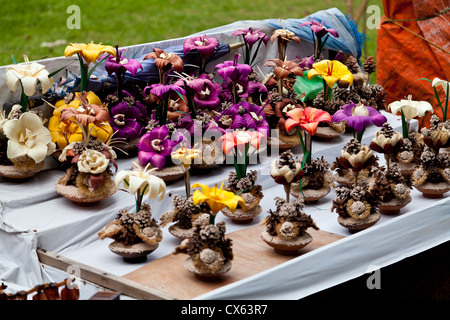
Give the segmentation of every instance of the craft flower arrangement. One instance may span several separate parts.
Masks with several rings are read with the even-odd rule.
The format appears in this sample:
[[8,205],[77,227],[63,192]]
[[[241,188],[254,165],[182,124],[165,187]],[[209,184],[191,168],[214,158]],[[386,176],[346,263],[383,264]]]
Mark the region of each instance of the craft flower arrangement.
[[80,104],[78,108],[68,107],[62,110],[60,117],[61,123],[69,122],[79,127],[75,131],[81,130],[80,137],[66,146],[62,151],[59,157],[59,161],[67,165],[66,174],[60,179],[56,185],[56,191],[63,196],[77,203],[95,203],[110,196],[116,192],[112,177],[111,164],[118,168],[115,160],[117,156],[114,150],[108,145],[110,140],[108,137],[105,144],[101,139],[92,139],[92,132],[96,127],[99,133],[105,130],[106,136],[110,137],[111,133],[100,127],[100,124],[108,123],[109,117],[108,111],[105,107],[90,103],[87,97],[89,92],[82,92],[79,97]]
[[203,184],[195,183],[192,188],[201,188],[201,190],[195,190],[192,197],[194,205],[206,204],[204,212],[206,219],[197,219],[194,224],[193,236],[183,241],[180,246],[175,248],[174,254],[183,253],[188,254],[189,258],[185,262],[184,266],[188,271],[193,273],[201,279],[209,279],[219,277],[231,269],[233,256],[231,240],[225,237],[226,228],[224,222],[215,223],[215,218],[218,212],[226,208],[231,211],[235,211],[238,205],[245,209],[245,202],[241,197],[223,189],[223,182],[219,189],[216,184],[213,188]]
[[262,209],[259,203],[263,196],[261,186],[257,184],[257,171],[246,172],[250,161],[256,159],[254,156],[266,139],[265,135],[257,131],[238,130],[228,131],[228,132],[219,139],[222,143],[223,152],[228,158],[232,157],[235,169],[235,172],[230,172],[225,189],[234,194],[240,195],[245,200],[245,205],[235,210],[230,210],[224,209],[223,213],[234,221],[249,222],[255,217],[261,213]]
[[296,128],[300,139],[303,152],[303,158],[301,161],[301,167],[304,173],[303,177],[298,182],[292,184],[292,190],[291,194],[297,197],[303,197],[306,202],[314,202],[326,196],[331,190],[331,186],[333,182],[333,178],[330,169],[329,171],[330,164],[323,159],[312,159],[312,138],[315,134],[320,122],[331,123],[331,118],[330,114],[322,110],[310,107],[305,108],[298,108],[291,110],[286,114],[290,117],[286,121],[285,125],[287,131]]
[[36,91],[38,81],[41,85],[43,93],[47,92],[50,88],[53,82],[52,78],[44,65],[29,61],[27,56],[24,56],[25,62],[21,64],[16,64],[9,66],[6,75],[6,82],[8,86],[12,91],[16,91],[19,83],[22,89],[20,105],[15,103],[8,115],[3,110],[0,116],[0,176],[12,179],[20,179],[29,178],[45,168],[45,157],[53,153],[56,147],[52,140],[50,132],[44,125],[47,120],[38,112],[29,110],[28,104],[28,100]]
[[127,208],[120,210],[117,218],[104,227],[98,234],[100,239],[110,238],[114,240],[108,247],[111,251],[123,257],[125,261],[133,262],[142,261],[142,259],[146,259],[147,255],[157,249],[163,237],[162,232],[158,223],[152,216],[150,204],[142,204],[145,194],[150,200],[159,197],[159,202],[164,198],[166,190],[166,185],[162,179],[150,174],[150,170],[146,166],[143,170],[139,168],[132,170],[122,170],[118,172],[115,178],[115,184],[117,188],[121,185],[131,194],[135,195],[135,213],[129,212]]

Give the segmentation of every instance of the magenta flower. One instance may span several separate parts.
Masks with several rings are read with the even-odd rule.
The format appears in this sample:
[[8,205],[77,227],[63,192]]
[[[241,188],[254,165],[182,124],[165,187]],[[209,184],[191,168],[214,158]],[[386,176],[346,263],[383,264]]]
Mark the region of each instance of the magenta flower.
[[252,71],[252,67],[247,64],[239,64],[238,62],[240,55],[236,53],[233,61],[225,61],[222,63],[216,65],[215,69],[221,77],[225,80],[229,79],[232,81],[238,81],[242,79],[246,79]]
[[190,90],[193,97],[193,102],[195,106],[203,109],[206,108],[212,110],[216,109],[220,106],[221,102],[220,97],[221,91],[221,87],[219,83],[213,82],[207,74],[202,74],[196,78],[190,77],[182,77],[180,74],[180,79],[175,82],[175,84],[181,87],[185,87],[186,91]]
[[[192,118],[191,115],[187,115],[183,117],[178,121],[178,128],[186,130],[194,140],[199,137],[203,137],[203,134],[207,132],[215,133],[219,132],[223,135],[227,131],[222,128],[212,119],[207,122],[200,121],[197,117],[195,122]],[[201,119],[201,113],[200,116]]]
[[303,70],[308,70],[312,69],[312,67],[315,61],[314,56],[304,57],[306,58],[300,58],[300,56],[296,56],[298,57],[296,58],[300,60],[299,65]]
[[142,116],[142,111],[138,107],[134,106],[129,106],[125,101],[121,101],[110,109],[110,124],[112,128],[115,133],[115,138],[121,138],[129,140],[132,140],[138,137],[142,127],[138,121]]
[[174,84],[167,85],[158,83],[150,86],[145,87],[143,91],[144,95],[148,89],[150,89],[150,93],[157,96],[161,101],[161,105],[157,109],[157,117],[159,124],[164,125],[166,124],[169,107],[169,96],[172,92],[176,92],[180,95],[184,96],[187,92],[182,88]]
[[[244,79],[239,82],[235,83],[236,88],[236,94],[242,99],[246,100],[251,97],[256,101],[260,101],[260,99],[265,100],[268,94],[268,90],[266,86],[258,81],[248,81],[248,79]],[[221,94],[223,100],[229,101],[233,101],[233,98],[231,90],[233,84],[230,80],[223,82]]]
[[177,85],[173,84],[167,85],[158,83],[150,86],[145,87],[144,90],[144,94],[149,89],[150,89],[150,93],[155,95],[162,100],[166,100],[171,92],[175,91],[182,95],[185,95],[185,90],[181,87]]
[[243,35],[245,41],[249,46],[253,46],[260,38],[264,43],[266,46],[270,38],[266,35],[266,34],[260,31],[262,29],[254,29],[251,27],[248,29],[240,29],[232,33],[232,36],[238,36]]
[[268,137],[270,129],[267,121],[265,115],[264,108],[246,101],[244,101],[237,104],[233,104],[227,109],[216,115],[215,122],[220,126],[225,129],[245,129],[249,130],[252,129],[257,131],[263,134]]
[[105,65],[105,69],[109,75],[114,73],[116,77],[117,92],[117,96],[121,102],[123,98],[123,91],[122,91],[124,80],[125,75],[127,71],[131,73],[134,77],[138,70],[142,69],[142,65],[137,60],[131,59],[126,58],[122,56],[122,52],[126,49],[119,50],[116,44],[116,57],[109,55],[106,60]]
[[127,50],[123,49],[119,51],[117,44],[116,46],[116,57],[109,55],[106,60],[105,65],[105,69],[109,75],[114,74],[115,72],[116,76],[124,74],[128,71],[134,76],[135,76],[138,70],[143,68],[139,61],[133,59],[129,59],[122,56],[122,52]]
[[164,167],[166,163],[166,159],[171,156],[172,149],[182,141],[183,137],[180,135],[176,141],[170,139],[169,132],[168,128],[164,125],[160,126],[161,127],[156,127],[149,132],[144,134],[139,141],[137,146],[139,150],[138,154],[138,158],[141,165],[145,167],[149,163],[160,170]]
[[329,33],[330,34],[336,38],[338,38],[338,34],[336,30],[332,28],[328,28],[324,25],[324,21],[320,22],[315,18],[308,18],[309,21],[303,22],[305,23],[300,24],[300,28],[301,26],[310,25],[311,29],[318,38],[322,38],[323,37],[327,34]]
[[211,57],[214,52],[219,45],[219,41],[215,38],[211,37],[206,37],[206,35],[202,35],[191,38],[186,39],[183,45],[183,53],[185,54],[193,50],[197,50],[201,57],[205,59]]
[[362,133],[366,127],[373,123],[376,126],[380,127],[387,122],[387,118],[375,109],[372,107],[364,105],[360,103],[357,105],[351,101],[350,103],[345,105],[339,110],[334,113],[332,117],[332,122],[339,122],[344,121],[357,132],[361,133],[357,140],[361,141]]

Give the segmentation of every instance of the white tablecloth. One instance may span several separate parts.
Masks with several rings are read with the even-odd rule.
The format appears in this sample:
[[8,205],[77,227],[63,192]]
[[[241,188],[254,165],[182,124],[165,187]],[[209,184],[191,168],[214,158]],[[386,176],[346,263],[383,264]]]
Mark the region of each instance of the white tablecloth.
[[[450,240],[450,202],[448,193],[443,199],[426,199],[414,188],[412,192],[413,201],[401,210],[400,215],[390,216],[383,215],[377,225],[353,235],[337,223],[337,214],[330,211],[331,203],[335,196],[334,189],[316,204],[306,204],[305,213],[310,214],[320,229],[347,237],[302,255],[276,267],[208,293],[197,299],[298,299],[391,264]],[[46,171],[23,183],[0,181],[0,198],[3,203],[3,209],[0,216],[0,276],[4,281],[30,287],[47,281],[51,278],[38,261],[35,249],[40,248],[55,252],[86,265],[120,276],[133,271],[147,263],[170,254],[180,241],[164,229],[163,240],[158,249],[149,256],[146,262],[135,264],[128,264],[108,249],[109,240],[99,240],[97,234],[107,223],[115,218],[120,208],[134,209],[134,196],[121,191],[96,205],[88,207],[81,207],[58,195],[53,187],[64,171],[52,168],[56,163],[49,157]],[[249,225],[238,225],[219,213],[217,221],[226,220],[227,233],[258,224],[267,214],[267,210],[275,208],[273,198],[284,195],[283,187],[275,183],[269,174],[270,162],[268,158],[248,169],[258,171],[258,183],[263,186],[264,197],[261,202],[264,212]],[[339,154],[342,147],[352,136],[347,133],[330,141],[313,141],[313,157],[324,156],[331,164]],[[209,185],[220,184],[235,167],[231,165],[219,166],[208,175],[193,175],[190,181],[204,183]],[[159,219],[162,214],[172,208],[171,198],[167,195],[161,202],[150,200],[154,218]],[[167,185],[167,193],[185,195],[183,180]],[[366,131],[362,143],[368,144],[378,128],[372,125]],[[395,130],[400,130],[400,123],[397,117],[384,113]],[[130,169],[132,159],[119,159],[119,169]],[[295,152],[301,156],[301,150],[296,147]],[[384,159],[381,155],[379,163],[384,164]]]

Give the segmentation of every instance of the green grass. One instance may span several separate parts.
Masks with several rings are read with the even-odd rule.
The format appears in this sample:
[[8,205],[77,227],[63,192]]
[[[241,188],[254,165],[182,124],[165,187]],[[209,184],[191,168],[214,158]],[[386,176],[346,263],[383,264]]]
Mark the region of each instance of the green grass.
[[[30,61],[48,57],[62,56],[68,42],[100,42],[104,44],[124,46],[157,41],[180,37],[241,20],[257,20],[273,18],[302,18],[317,11],[335,7],[347,13],[345,1],[339,0],[294,0],[287,2],[259,0],[248,1],[238,0],[168,0],[164,1],[144,0],[101,1],[95,0],[63,1],[59,0],[23,0],[3,2],[0,10],[1,18],[0,38],[2,42],[0,49],[0,66],[12,63],[11,54],[19,61],[23,61],[22,54],[28,54]],[[79,6],[81,13],[81,29],[67,29],[66,22],[71,13],[66,13],[67,7],[73,4]],[[376,55],[376,30],[368,30],[367,55]],[[53,42],[64,39],[67,43],[51,48],[40,47],[42,42]],[[369,4],[381,5],[381,0],[370,0]],[[355,6],[362,1],[355,0]]]

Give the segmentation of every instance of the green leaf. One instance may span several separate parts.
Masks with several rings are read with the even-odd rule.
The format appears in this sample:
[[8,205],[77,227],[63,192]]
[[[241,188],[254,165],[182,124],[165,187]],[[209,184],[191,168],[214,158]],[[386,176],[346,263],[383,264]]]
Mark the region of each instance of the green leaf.
[[420,78],[417,80],[425,80],[431,83],[432,83],[432,81],[426,78]]
[[95,64],[91,69],[88,74],[88,79],[89,79],[93,72],[99,64],[106,60],[108,58],[109,54]]
[[48,77],[49,78],[53,77],[55,75],[61,71],[66,68],[76,60],[72,60],[72,62],[71,62],[65,66],[49,74]]
[[294,84],[293,89],[298,95],[305,94],[300,100],[304,102],[308,100],[313,100],[319,92],[323,91],[323,81],[321,77],[315,77],[310,80],[309,81],[307,75],[308,71],[304,71],[304,77],[297,76]]

